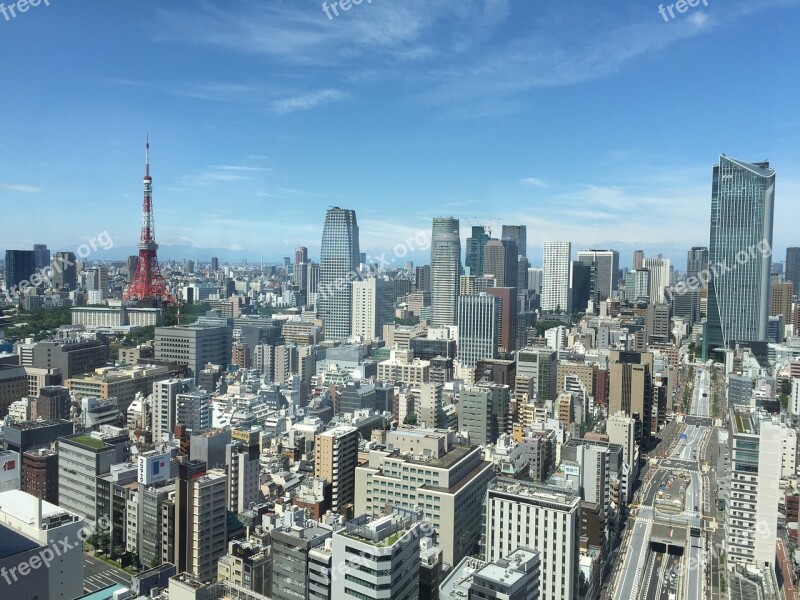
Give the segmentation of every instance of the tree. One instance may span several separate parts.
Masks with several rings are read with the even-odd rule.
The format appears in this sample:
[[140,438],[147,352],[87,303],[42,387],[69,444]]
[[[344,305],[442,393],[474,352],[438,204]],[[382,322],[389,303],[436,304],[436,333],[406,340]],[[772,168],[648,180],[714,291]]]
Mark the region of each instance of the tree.
[[404,424],[406,425],[410,425],[414,426],[418,425],[418,418],[416,414],[417,413],[412,412],[407,414],[404,420]]

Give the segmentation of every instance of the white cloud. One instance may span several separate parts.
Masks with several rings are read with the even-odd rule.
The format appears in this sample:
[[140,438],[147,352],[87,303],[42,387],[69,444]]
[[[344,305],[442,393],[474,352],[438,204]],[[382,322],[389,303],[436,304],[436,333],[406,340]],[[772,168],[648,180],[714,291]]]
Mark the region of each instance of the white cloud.
[[289,113],[300,110],[309,110],[332,102],[339,101],[347,97],[345,93],[335,89],[325,89],[279,100],[273,103],[273,107],[276,112],[283,114]]
[[532,186],[545,187],[548,185],[540,179],[533,177],[521,178],[520,182],[524,184]]
[[24,184],[0,184],[0,191],[23,193],[38,193],[42,192],[42,188],[35,186]]

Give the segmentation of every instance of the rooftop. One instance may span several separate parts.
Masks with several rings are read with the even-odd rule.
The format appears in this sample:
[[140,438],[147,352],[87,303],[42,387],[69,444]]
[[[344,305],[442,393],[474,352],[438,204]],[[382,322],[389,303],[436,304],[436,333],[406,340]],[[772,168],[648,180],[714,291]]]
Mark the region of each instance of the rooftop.
[[[29,525],[33,526],[35,521],[37,507],[36,498],[30,494],[17,490],[11,490],[0,493],[0,512]],[[54,526],[64,521],[71,522],[79,518],[57,506],[45,501],[41,501],[42,518],[43,528],[48,528],[47,525]]]
[[10,528],[0,524],[0,559],[5,559],[39,547],[39,544],[16,532]]
[[70,421],[64,420],[38,420],[34,421],[24,421],[8,425],[8,427],[22,431],[38,429],[66,424],[71,425]]

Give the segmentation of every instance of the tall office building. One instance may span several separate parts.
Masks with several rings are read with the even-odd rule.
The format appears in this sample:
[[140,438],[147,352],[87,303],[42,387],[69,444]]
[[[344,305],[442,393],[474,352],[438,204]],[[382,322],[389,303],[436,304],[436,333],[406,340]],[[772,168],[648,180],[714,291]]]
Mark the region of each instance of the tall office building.
[[77,287],[77,279],[76,258],[74,253],[70,252],[57,252],[54,256],[52,264],[53,274],[52,278],[54,286],[60,290],[67,290],[74,291]]
[[665,302],[666,296],[665,291],[670,285],[670,259],[663,258],[660,254],[650,258],[645,258],[644,263],[644,268],[650,272],[650,279],[649,283],[650,291],[649,299],[651,303],[661,303]]
[[36,271],[35,253],[31,250],[6,250],[5,257],[5,273],[6,271],[5,286],[7,291],[13,288],[18,288],[21,282],[30,280],[30,278]]
[[[326,600],[330,598],[330,584],[331,570],[324,565],[330,562],[332,530],[311,522],[302,521],[298,524],[290,523],[272,530],[272,591],[271,598],[275,600]],[[343,562],[336,566],[343,566]]]
[[719,164],[713,170],[709,256],[711,265],[726,265],[733,270],[713,277],[709,280],[706,337],[703,348],[708,351],[731,347],[734,342],[757,342],[766,340],[770,299],[769,295],[775,187],[775,171],[769,167],[769,162],[749,164],[721,155]]
[[686,275],[687,279],[692,276],[696,276],[708,268],[708,248],[696,246],[690,249],[687,254],[687,260]]
[[506,248],[500,240],[494,239],[490,239],[486,244],[484,248],[483,261],[483,273],[494,275],[498,286],[505,287],[506,259]]
[[589,264],[593,264],[595,268],[596,287],[594,291],[598,292],[601,300],[612,297],[618,288],[619,278],[619,253],[614,250],[593,250],[579,251],[577,261]]
[[351,274],[358,271],[360,262],[359,233],[355,210],[333,207],[326,212],[320,252],[319,296],[317,306],[319,315],[324,321],[326,339],[343,339],[349,337],[351,330],[352,302]]
[[467,432],[470,444],[485,446],[492,444],[496,444],[499,436],[511,430],[511,413],[510,409],[511,395],[511,388],[507,385],[482,382],[476,385],[462,389],[459,400],[459,430]]
[[516,244],[518,256],[522,256],[527,258],[527,229],[525,225],[503,225],[502,230],[501,239],[504,240],[512,241]]
[[499,327],[497,344],[500,351],[505,352],[511,352],[517,349],[518,308],[516,288],[510,287],[486,287],[484,290],[487,296],[495,296],[499,301],[497,308],[498,313],[497,322]]
[[415,291],[430,292],[431,290],[431,272],[430,265],[424,265],[415,267]]
[[544,559],[541,564],[540,594],[541,600],[559,600],[577,597],[580,536],[581,532],[580,495],[578,491],[505,478],[497,478],[490,484],[485,500],[485,537],[486,559],[492,561],[505,558],[521,547],[537,550]]
[[46,267],[50,265],[50,251],[46,244],[34,244],[33,249],[35,257],[35,266],[36,270],[44,269]]
[[308,248],[301,246],[295,249],[295,258],[294,265],[304,264],[308,262]]
[[800,295],[800,247],[788,247],[786,251],[785,272],[785,276],[786,280],[791,281],[796,295]]
[[[516,357],[516,377],[519,382],[521,378],[527,379],[532,387],[532,391],[537,394],[537,398],[540,403],[549,400],[555,401],[559,389],[557,377],[558,351],[547,348],[526,347],[518,351]],[[524,390],[519,387],[514,391],[518,394]]]
[[457,302],[459,294],[459,279],[461,272],[461,248],[458,219],[450,217],[433,218],[432,231],[431,260],[431,282],[432,322],[434,326],[454,325],[457,321]]
[[492,463],[482,460],[483,449],[476,446],[455,446],[455,431],[414,428],[393,430],[387,433],[387,450],[372,450],[368,461],[356,467],[356,499],[355,514],[374,514],[382,512],[387,505],[410,509],[421,506],[425,519],[433,524],[438,545],[442,548],[444,561],[451,565],[457,564],[465,556],[474,554],[478,549],[481,533],[481,507],[488,483],[494,476]]
[[644,250],[636,250],[633,255],[632,266],[632,270],[639,270],[643,268],[644,258]]
[[570,303],[571,271],[571,242],[544,242],[541,309],[545,311],[570,312],[571,308]]
[[609,357],[609,414],[616,414],[621,411],[626,415],[635,419],[637,426],[637,439],[641,440],[646,447],[651,431],[651,420],[653,408],[653,385],[652,381],[653,367],[653,355],[649,353],[612,351]]
[[596,268],[595,264],[581,261],[572,261],[572,268],[571,305],[573,311],[586,311],[590,300],[594,302],[594,307],[599,307],[599,302],[600,296],[597,290],[596,275]]
[[201,581],[209,581],[217,577],[217,560],[226,553],[227,535],[227,508],[226,497],[227,477],[225,471],[220,469],[207,470],[204,461],[190,461],[179,465],[179,475],[176,484],[175,507],[174,562],[179,572],[188,572]]
[[475,296],[458,296],[458,329],[459,333],[458,354],[458,361],[464,368],[474,370],[479,359],[496,357],[500,331],[499,322],[500,306],[502,299],[483,293]]
[[484,226],[473,226],[471,232],[471,237],[467,238],[465,260],[465,266],[469,271],[469,275],[474,276],[479,276],[484,274],[484,253],[485,247],[490,239]]
[[315,477],[323,478],[331,483],[331,510],[346,515],[352,512],[352,507],[355,500],[355,469],[358,463],[358,447],[360,435],[357,428],[345,425],[341,425],[319,434],[315,438],[315,454],[314,471]]
[[373,340],[382,336],[383,326],[394,322],[394,282],[374,277],[368,279],[352,281],[352,335],[361,337],[365,340]]
[[155,327],[154,355],[156,359],[169,360],[188,367],[187,374],[197,380],[202,369],[209,363],[226,366],[229,364],[232,345],[232,329],[226,326],[208,326],[193,325],[176,327]]
[[[793,285],[790,281],[783,283],[772,283],[771,289],[770,316],[775,316],[782,315],[784,318],[784,323],[788,325],[793,324],[792,298],[794,293]],[[780,332],[780,338],[783,339],[783,332]]]

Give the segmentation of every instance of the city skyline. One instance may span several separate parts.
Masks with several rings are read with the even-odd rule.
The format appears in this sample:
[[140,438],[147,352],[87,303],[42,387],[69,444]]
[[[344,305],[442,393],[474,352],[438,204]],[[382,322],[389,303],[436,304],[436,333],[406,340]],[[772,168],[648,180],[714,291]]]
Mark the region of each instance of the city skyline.
[[[195,9],[149,4],[115,8],[56,4],[4,21],[0,49],[30,47],[25,59],[7,64],[8,105],[26,107],[0,116],[8,144],[0,150],[0,196],[4,203],[28,207],[40,216],[34,228],[27,210],[7,214],[6,248],[28,247],[44,239],[51,247],[72,251],[82,238],[96,235],[98,216],[121,249],[138,244],[141,145],[148,130],[153,144],[154,194],[160,250],[165,258],[196,258],[225,249],[234,258],[278,260],[303,243],[318,257],[322,215],[329,205],[349,206],[359,212],[365,252],[380,253],[446,213],[465,219],[527,225],[531,263],[540,262],[542,241],[571,240],[575,248],[608,247],[620,251],[623,266],[634,249],[663,253],[677,263],[689,246],[706,244],[710,195],[707,174],[721,152],[752,162],[769,159],[782,177],[776,196],[776,252],[791,244],[791,200],[800,190],[800,169],[794,135],[800,125],[789,106],[772,99],[798,96],[798,82],[779,73],[796,71],[792,37],[779,35],[796,20],[796,2],[730,3],[665,24],[653,6],[630,6],[565,14],[556,6],[531,11],[504,3],[462,3],[458,10],[442,2],[372,3],[329,21],[316,3],[240,3],[224,10],[205,3]],[[752,74],[749,87],[720,104],[710,100],[743,68]],[[62,43],[73,47],[69,62],[39,49]],[[752,106],[760,106],[759,119],[730,121]],[[76,226],[65,232],[57,215],[68,209]],[[96,27],[82,40],[70,33],[88,24]],[[563,59],[547,65],[535,57],[560,53]],[[719,66],[714,50],[723,45],[729,60]],[[749,45],[730,45],[727,40],[745,38]],[[630,105],[633,94],[647,111]],[[536,52],[543,43],[554,52]]]

